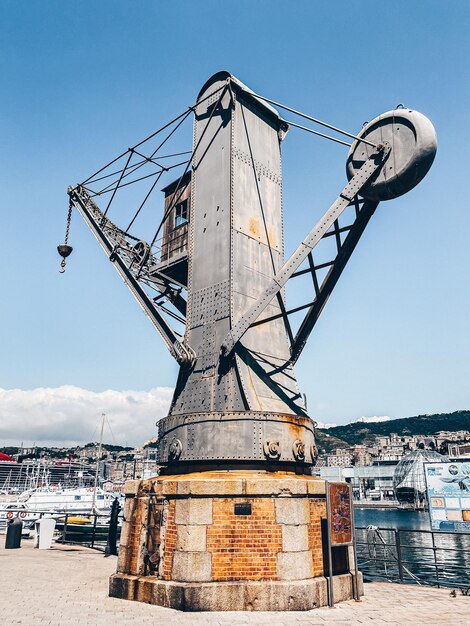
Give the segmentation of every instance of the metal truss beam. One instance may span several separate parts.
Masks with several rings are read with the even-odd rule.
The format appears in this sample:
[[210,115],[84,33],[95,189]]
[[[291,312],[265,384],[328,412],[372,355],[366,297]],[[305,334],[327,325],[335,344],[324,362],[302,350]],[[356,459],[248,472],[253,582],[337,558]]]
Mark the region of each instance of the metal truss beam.
[[[270,322],[281,317],[288,316],[309,309],[294,338],[290,338],[291,350],[291,356],[290,363],[294,364],[298,359],[329,297],[366,227],[370,219],[378,206],[378,202],[364,201],[357,198],[350,205],[356,207],[356,218],[353,224],[336,230],[349,233],[343,243],[339,240],[337,254],[332,261],[314,265],[313,254],[308,254],[309,267],[294,273],[291,278],[307,274],[311,274],[315,295],[313,301],[293,308],[272,316],[258,320],[252,324],[253,327]],[[326,268],[330,268],[320,287],[318,282],[317,271]],[[336,231],[328,231],[323,238],[334,235]],[[361,203],[362,209],[358,208]]]
[[[298,359],[306,344],[307,340],[315,325],[329,297],[366,227],[370,219],[374,213],[379,203],[370,201],[365,201],[360,211],[345,240],[339,247],[338,253],[330,268],[319,289],[315,299],[311,305],[292,343],[290,363],[295,363]],[[320,266],[313,267],[313,272],[320,268]],[[328,264],[322,264],[323,267]]]
[[186,310],[186,303],[180,294],[180,290],[171,287],[170,283],[162,276],[147,273],[143,266],[145,262],[156,265],[156,261],[151,254],[149,245],[144,242],[138,242],[140,249],[132,246],[127,240],[128,235],[112,223],[97,206],[83,187],[79,186],[75,188],[69,187],[68,192],[70,201],[82,216],[111,262],[119,273],[144,312],[161,336],[173,357],[182,365],[190,365],[194,358],[193,351],[179,337],[159,311],[164,308],[146,293],[141,283],[153,286],[184,315]]

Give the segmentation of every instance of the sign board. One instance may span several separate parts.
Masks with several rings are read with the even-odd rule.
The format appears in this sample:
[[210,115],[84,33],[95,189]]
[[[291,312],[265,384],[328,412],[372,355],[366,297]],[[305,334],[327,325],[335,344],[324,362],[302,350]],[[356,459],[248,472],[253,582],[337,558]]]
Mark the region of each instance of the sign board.
[[331,546],[350,545],[353,543],[353,537],[352,514],[351,510],[352,504],[351,490],[349,484],[341,483],[327,482],[328,518],[328,526]]
[[433,530],[464,532],[470,532],[470,461],[456,461],[448,463],[428,463],[424,464],[431,528]]
[[[352,493],[351,485],[343,482],[332,482],[326,481],[326,502],[328,534],[327,540],[328,548],[328,568],[326,573],[328,593],[328,603],[330,607],[334,607],[333,578],[333,567],[332,548],[339,546],[350,546],[347,551],[349,563],[349,568],[353,576],[353,593],[354,599],[359,600],[360,598],[358,586],[357,565],[357,561],[354,531],[354,517]],[[352,572],[352,565],[354,569]]]

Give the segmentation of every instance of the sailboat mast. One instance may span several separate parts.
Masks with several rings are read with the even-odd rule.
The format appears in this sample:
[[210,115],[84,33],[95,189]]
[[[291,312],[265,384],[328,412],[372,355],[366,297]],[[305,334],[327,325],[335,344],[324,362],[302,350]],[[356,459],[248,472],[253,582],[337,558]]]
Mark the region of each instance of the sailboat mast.
[[96,464],[95,477],[93,494],[92,505],[92,512],[96,511],[95,510],[96,498],[98,479],[99,471],[99,467],[102,447],[105,418],[106,417],[105,413],[102,413],[102,420],[99,443],[97,459]]

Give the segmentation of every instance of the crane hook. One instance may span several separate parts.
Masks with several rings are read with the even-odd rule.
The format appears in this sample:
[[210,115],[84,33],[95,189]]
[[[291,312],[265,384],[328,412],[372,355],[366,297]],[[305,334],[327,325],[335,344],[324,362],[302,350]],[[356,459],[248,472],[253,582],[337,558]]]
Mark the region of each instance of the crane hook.
[[65,273],[66,259],[73,251],[73,247],[65,243],[64,244],[60,244],[57,248],[58,252],[62,258],[60,265],[61,267],[60,273]]
[[62,275],[65,271],[66,263],[66,258],[71,254],[73,250],[72,246],[68,245],[68,241],[70,225],[71,221],[72,209],[72,203],[70,203],[67,218],[65,234],[64,243],[57,246],[57,250],[59,254],[62,258],[60,265],[61,269],[59,271]]

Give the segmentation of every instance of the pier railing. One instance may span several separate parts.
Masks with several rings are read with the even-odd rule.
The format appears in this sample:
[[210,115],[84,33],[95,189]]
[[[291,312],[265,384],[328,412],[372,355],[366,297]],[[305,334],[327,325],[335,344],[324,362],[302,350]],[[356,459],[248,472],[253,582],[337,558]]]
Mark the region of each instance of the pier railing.
[[[9,520],[17,516],[23,523],[25,528],[34,531],[35,522],[45,517],[54,518],[56,522],[54,540],[59,543],[78,544],[95,549],[105,551],[108,543],[108,537],[110,529],[110,515],[101,513],[80,514],[74,513],[53,513],[46,511],[27,512],[23,509],[8,509],[8,516],[0,520],[0,531],[5,531]],[[118,523],[114,530],[118,541],[121,527],[122,515],[122,510],[118,517]],[[83,518],[89,521],[80,524],[78,518]]]
[[470,593],[470,533],[384,528],[370,526],[355,528],[358,566],[365,580],[384,580],[403,583],[412,583],[442,587],[451,587],[463,589]]
[[[355,527],[358,568],[363,574],[365,581],[376,580],[384,580],[403,583],[459,588],[470,596],[470,533],[384,528],[375,526]],[[77,525],[77,513],[68,513],[53,515],[49,512],[28,513],[28,517],[23,518],[24,509],[8,510],[34,529],[34,522],[45,516],[56,518],[56,541],[63,543],[74,543],[105,551],[109,540],[110,520],[109,514],[94,514],[86,515],[89,522]],[[115,540],[119,538],[120,524],[114,525]],[[8,518],[0,520],[0,527],[6,526]],[[119,515],[119,522],[122,518],[122,510]]]
[[[90,523],[84,524],[78,524],[73,520],[78,516],[75,514],[63,514],[56,526],[58,533],[57,541],[64,543],[80,544],[95,549],[105,551],[110,530],[110,518],[109,514],[91,514],[86,516],[90,521]],[[116,529],[117,538],[119,538],[121,526],[119,524]],[[119,522],[123,518],[121,513]]]

